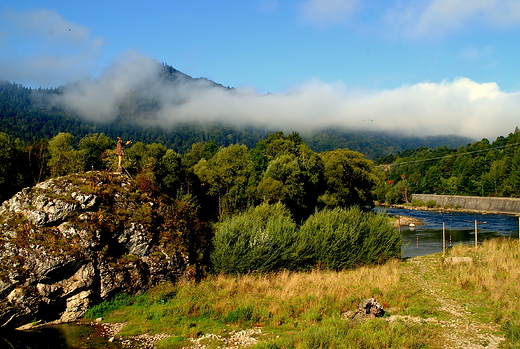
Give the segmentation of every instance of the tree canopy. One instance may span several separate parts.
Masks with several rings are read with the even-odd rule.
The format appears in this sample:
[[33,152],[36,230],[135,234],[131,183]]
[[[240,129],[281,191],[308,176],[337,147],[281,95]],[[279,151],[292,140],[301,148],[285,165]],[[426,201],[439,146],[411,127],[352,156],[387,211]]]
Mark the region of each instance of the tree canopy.
[[[160,143],[147,144],[137,141],[124,148],[124,169],[139,180],[144,191],[154,188],[173,197],[190,196],[197,201],[202,212],[216,220],[234,215],[262,203],[281,203],[289,209],[296,222],[302,222],[319,207],[349,207],[354,206],[371,207],[376,182],[373,162],[364,158],[362,154],[345,149],[319,153],[314,152],[296,132],[288,135],[277,132],[260,141],[251,149],[243,144],[233,144],[220,148],[214,143],[201,142],[193,144],[190,150],[180,154]],[[5,200],[23,186],[46,178],[94,170],[116,170],[115,141],[102,133],[88,134],[77,140],[72,134],[63,132],[46,141],[27,143],[0,132],[0,183]]]
[[453,150],[445,146],[433,149],[424,147],[399,153],[392,157],[385,157],[378,160],[380,176],[383,180],[377,191],[377,200],[396,203],[409,201],[411,193],[481,196],[512,197],[520,196],[520,132],[518,128],[506,137],[500,136],[493,143],[486,139]]

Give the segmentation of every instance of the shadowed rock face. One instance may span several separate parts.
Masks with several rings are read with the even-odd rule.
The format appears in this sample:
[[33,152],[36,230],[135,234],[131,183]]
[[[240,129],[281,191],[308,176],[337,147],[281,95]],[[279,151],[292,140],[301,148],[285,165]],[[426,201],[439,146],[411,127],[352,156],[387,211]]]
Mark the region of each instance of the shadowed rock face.
[[56,178],[23,190],[0,206],[0,327],[16,327],[35,320],[49,321],[54,320],[73,321],[83,316],[89,307],[120,292],[131,293],[144,290],[155,284],[165,281],[174,281],[182,277],[193,276],[200,257],[205,255],[205,244],[209,231],[204,224],[199,222],[189,204],[171,201],[167,203],[155,193],[141,192],[134,181],[124,176],[95,172],[85,174]]

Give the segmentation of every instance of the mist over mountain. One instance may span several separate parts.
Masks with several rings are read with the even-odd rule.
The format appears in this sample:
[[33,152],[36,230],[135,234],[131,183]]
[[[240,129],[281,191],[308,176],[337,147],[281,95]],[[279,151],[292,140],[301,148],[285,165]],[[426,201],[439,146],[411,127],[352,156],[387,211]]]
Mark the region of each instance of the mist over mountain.
[[[271,132],[299,132],[310,146],[316,151],[346,148],[361,152],[371,159],[412,148],[446,146],[454,148],[474,142],[472,138],[454,135],[426,135],[399,129],[381,130],[377,125],[377,121],[368,117],[355,123],[342,121],[328,117],[329,110],[308,110],[316,107],[308,98],[318,99],[322,91],[315,90],[317,97],[311,91],[282,95],[261,95],[251,89],[240,89],[227,87],[204,78],[193,78],[170,66],[147,58],[133,56],[121,58],[97,80],[81,80],[51,89],[33,89],[5,81],[0,84],[0,131],[13,135],[23,140],[50,138],[61,132],[68,132],[80,138],[88,133],[104,133],[113,138],[120,136],[136,141],[162,143],[178,152],[183,152],[196,142],[214,142],[222,146],[240,142],[252,147]],[[322,119],[308,116],[312,115],[323,115]]]

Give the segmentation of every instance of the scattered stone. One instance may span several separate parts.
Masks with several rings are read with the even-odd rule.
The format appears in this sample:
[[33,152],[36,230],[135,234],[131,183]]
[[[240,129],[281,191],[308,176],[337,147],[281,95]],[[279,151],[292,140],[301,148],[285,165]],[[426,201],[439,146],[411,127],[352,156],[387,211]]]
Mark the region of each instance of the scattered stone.
[[247,347],[257,344],[257,339],[252,336],[256,335],[260,335],[262,332],[260,328],[254,328],[256,329],[251,329],[236,331],[231,332],[229,338],[228,336],[224,337],[219,335],[211,334],[207,334],[200,337],[196,339],[189,339],[193,342],[193,346],[189,348],[198,349],[203,349],[207,347],[207,345],[203,343],[208,339],[224,342],[223,346],[219,346],[219,348],[226,349],[235,349]]
[[[203,349],[208,347],[208,341],[218,341],[222,343],[218,348],[225,349],[238,349],[255,345],[258,341],[255,337],[262,334],[261,328],[248,329],[236,331],[232,331],[223,336],[215,334],[205,334],[197,338],[188,339],[192,342],[190,349]],[[103,330],[102,332],[104,337],[109,338],[108,341],[112,342],[117,341],[125,348],[140,349],[154,349],[156,343],[171,336],[171,335],[162,333],[153,335],[147,334],[125,337],[118,335],[125,325],[125,323],[100,323],[92,322],[91,325],[96,326],[102,325]]]
[[361,302],[358,307],[357,311],[348,311],[343,313],[344,319],[352,319],[356,320],[361,319],[368,319],[373,318],[380,317],[384,316],[385,312],[384,307],[373,298],[369,298]]

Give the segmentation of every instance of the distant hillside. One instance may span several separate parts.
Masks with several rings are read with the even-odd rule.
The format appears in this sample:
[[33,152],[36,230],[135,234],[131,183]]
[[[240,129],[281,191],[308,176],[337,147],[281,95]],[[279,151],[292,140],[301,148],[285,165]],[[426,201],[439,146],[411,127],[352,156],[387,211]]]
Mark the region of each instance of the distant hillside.
[[327,129],[317,131],[309,135],[302,135],[309,146],[314,150],[319,152],[341,148],[347,148],[362,153],[368,158],[373,160],[386,155],[399,153],[406,150],[424,147],[431,148],[446,147],[455,149],[476,142],[471,138],[453,135],[425,136],[421,137],[417,136],[411,136],[392,133],[350,131],[346,129]]
[[[276,129],[232,125],[218,122],[180,122],[173,125],[163,125],[153,115],[160,107],[160,100],[154,96],[151,90],[157,87],[157,81],[161,82],[162,86],[175,86],[179,92],[171,97],[180,103],[192,87],[203,85],[205,88],[230,89],[205,78],[195,79],[167,65],[158,63],[159,68],[157,75],[139,86],[137,90],[133,91],[117,105],[117,114],[113,120],[88,121],[76,113],[50,102],[56,96],[62,96],[66,90],[74,89],[81,90],[78,82],[52,89],[31,89],[15,83],[0,80],[0,131],[12,135],[25,141],[32,141],[44,138],[51,138],[60,132],[67,132],[79,138],[89,133],[104,133],[114,139],[119,136],[145,143],[160,143],[180,153],[190,148],[192,144],[203,141],[214,142],[220,146],[241,143],[253,148],[259,139],[263,139],[271,132],[280,131]],[[414,148],[425,147],[433,148],[444,146],[455,148],[475,142],[470,138],[456,136],[439,136],[415,137],[392,134],[335,129],[318,129],[311,134],[301,135],[314,151],[321,151],[346,148],[363,153],[368,158],[372,159]]]

